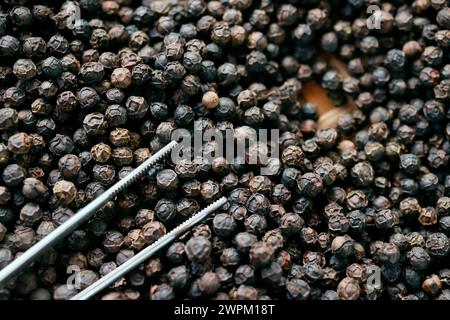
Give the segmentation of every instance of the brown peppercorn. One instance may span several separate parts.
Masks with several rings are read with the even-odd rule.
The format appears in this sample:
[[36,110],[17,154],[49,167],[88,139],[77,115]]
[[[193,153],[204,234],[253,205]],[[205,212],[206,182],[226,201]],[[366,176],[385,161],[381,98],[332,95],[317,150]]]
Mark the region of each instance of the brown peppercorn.
[[106,163],[110,159],[112,152],[111,148],[110,146],[102,142],[95,145],[91,148],[91,153],[94,160],[99,163]]
[[226,22],[222,21],[219,21],[213,25],[213,29],[211,33],[211,40],[219,45],[226,45],[231,39],[231,32],[229,26]]
[[340,299],[345,300],[356,300],[359,298],[361,289],[360,288],[358,281],[352,278],[348,277],[347,277],[343,279],[342,279],[340,283],[338,284],[337,291],[338,294]]
[[259,51],[263,51],[267,48],[268,42],[267,38],[262,32],[256,31],[255,32],[251,32],[248,36],[247,41],[247,48],[250,49],[255,49]]
[[145,240],[147,244],[151,244],[158,240],[160,238],[165,235],[166,231],[165,226],[161,223],[157,221],[151,221],[143,226],[142,229],[142,233]]
[[171,169],[164,169],[160,171],[159,171],[156,176],[156,180],[158,188],[164,191],[175,191],[178,185],[178,177],[175,171]]
[[354,241],[351,237],[347,235],[342,235],[344,236],[339,236],[335,237],[331,243],[331,249],[332,253],[333,253],[340,256],[345,257],[351,256],[354,252]]
[[302,163],[303,162],[304,154],[301,148],[297,146],[292,145],[287,147],[287,148],[283,150],[281,158],[283,162],[284,163],[288,166],[290,166],[299,167]]
[[429,294],[433,295],[433,296],[437,295],[440,291],[442,287],[442,284],[440,279],[437,275],[433,274],[422,282],[422,289]]
[[96,91],[100,93],[101,94],[105,94],[110,88],[111,90],[111,82],[107,80],[104,80],[102,81],[94,87]]
[[231,44],[233,47],[237,47],[243,45],[241,44],[245,43],[246,37],[246,32],[245,28],[240,25],[235,25],[230,28],[231,33]]
[[418,42],[414,40],[410,40],[410,41],[405,42],[402,48],[402,50],[408,58],[413,58],[421,54],[423,49],[419,42]]
[[75,198],[77,193],[77,190],[75,186],[72,182],[65,180],[61,180],[57,182],[56,182],[53,188],[53,193],[62,205],[66,205],[71,203]]
[[53,267],[49,267],[42,271],[39,276],[40,276],[40,281],[45,285],[52,285],[56,282],[57,278],[57,276],[56,269]]
[[111,142],[112,143],[117,147],[123,147],[127,146],[130,142],[130,133],[128,129],[122,128],[115,128],[115,129],[111,131],[109,138]]
[[13,153],[14,154],[27,154],[30,150],[32,146],[30,137],[26,133],[20,132],[9,137],[7,146],[9,151]]
[[404,217],[408,219],[412,218],[416,218],[418,217],[421,210],[420,204],[419,204],[418,200],[412,197],[409,197],[404,199],[399,203],[399,207],[400,211],[403,216]]
[[430,226],[436,224],[438,220],[438,216],[436,211],[435,208],[431,207],[425,207],[420,210],[420,214],[418,220],[423,226]]
[[110,15],[117,15],[120,9],[120,5],[118,2],[110,0],[107,0],[102,2],[102,10],[105,14]]
[[145,240],[142,231],[138,229],[134,229],[129,231],[127,235],[124,239],[124,244],[128,247],[135,250],[140,250],[144,247],[145,243]]
[[211,91],[209,91],[205,93],[202,98],[202,102],[203,106],[208,109],[212,109],[216,108],[219,103],[219,97],[216,92]]
[[33,112],[33,113],[41,116],[45,116],[48,115],[53,108],[51,104],[47,103],[44,99],[40,98],[38,98],[32,102],[31,105],[31,112]]
[[135,160],[136,165],[140,165],[141,164],[151,156],[151,153],[149,149],[147,148],[139,148],[133,152],[134,162]]
[[116,68],[118,69],[114,69],[111,75],[111,84],[117,88],[124,89],[128,87],[131,84],[132,80],[132,74],[130,70],[126,68]]

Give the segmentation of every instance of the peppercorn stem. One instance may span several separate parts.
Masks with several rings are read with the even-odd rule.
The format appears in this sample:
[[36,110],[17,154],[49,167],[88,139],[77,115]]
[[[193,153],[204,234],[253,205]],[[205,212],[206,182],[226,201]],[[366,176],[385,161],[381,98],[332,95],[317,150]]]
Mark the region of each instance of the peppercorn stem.
[[93,296],[102,290],[113,284],[116,280],[134,269],[161,249],[172,242],[178,237],[187,231],[193,226],[201,221],[213,212],[217,210],[227,202],[227,198],[222,197],[205,208],[159,239],[151,245],[146,248],[117,268],[112,271],[78,294],[71,298],[71,300],[86,300]]
[[48,235],[38,242],[0,271],[0,287],[6,286],[8,280],[15,276],[33,261],[56,244],[59,241],[71,233],[75,229],[88,219],[93,216],[95,212],[116,196],[131,184],[133,183],[153,166],[157,163],[173,149],[179,143],[173,140],[122,179],[115,184],[65,222]]

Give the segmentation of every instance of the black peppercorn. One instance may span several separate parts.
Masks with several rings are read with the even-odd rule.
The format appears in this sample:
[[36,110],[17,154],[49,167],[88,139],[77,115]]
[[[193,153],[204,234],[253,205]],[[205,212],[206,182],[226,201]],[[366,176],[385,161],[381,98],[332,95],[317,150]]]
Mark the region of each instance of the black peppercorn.
[[87,115],[85,117],[83,121],[83,126],[86,131],[88,135],[103,135],[107,126],[107,122],[105,120],[104,115],[98,112],[94,112]]
[[307,300],[310,294],[310,287],[308,283],[303,280],[295,278],[291,279],[286,280],[286,293],[287,299],[292,300]]
[[188,284],[191,276],[189,271],[187,267],[183,265],[181,265],[171,269],[168,273],[168,279],[171,286],[176,290],[181,290],[185,288]]
[[22,167],[16,164],[10,164],[5,167],[3,171],[2,176],[4,182],[6,186],[10,187],[14,187],[19,185],[23,182],[26,177],[26,170]]
[[265,217],[261,215],[257,214],[253,214],[245,218],[244,225],[246,229],[246,231],[260,235],[264,233],[266,231],[267,227],[267,222]]
[[210,180],[206,181],[207,182],[202,183],[200,189],[200,193],[203,199],[207,202],[212,202],[218,198],[219,196],[220,188],[219,184],[214,181]]
[[215,232],[219,235],[223,237],[229,237],[229,236],[233,235],[234,231],[236,227],[236,224],[232,216],[223,213],[215,216],[213,220],[213,227]]
[[206,260],[211,255],[212,246],[210,241],[204,237],[199,236],[197,237],[192,237],[186,244],[185,249],[187,256],[191,261],[196,262],[202,262]]
[[75,186],[72,182],[64,180],[59,180],[61,181],[56,182],[54,186],[53,187],[53,193],[62,205],[66,205],[74,201],[77,191],[76,187]]
[[367,162],[358,162],[351,170],[351,175],[353,179],[354,182],[358,185],[362,186],[366,186],[370,185],[373,181],[374,177],[374,171],[372,166]]
[[304,224],[304,222],[303,218],[299,215],[295,213],[285,213],[281,218],[279,222],[281,232],[285,235],[288,236],[294,237],[299,235],[300,231]]
[[171,200],[162,198],[164,199],[159,200],[156,205],[155,208],[155,212],[159,219],[163,221],[168,221],[174,218],[174,217],[176,213],[176,209],[175,204]]
[[256,242],[250,247],[249,254],[249,261],[256,267],[262,267],[268,264],[273,257],[274,252],[272,247],[268,244],[264,242]]

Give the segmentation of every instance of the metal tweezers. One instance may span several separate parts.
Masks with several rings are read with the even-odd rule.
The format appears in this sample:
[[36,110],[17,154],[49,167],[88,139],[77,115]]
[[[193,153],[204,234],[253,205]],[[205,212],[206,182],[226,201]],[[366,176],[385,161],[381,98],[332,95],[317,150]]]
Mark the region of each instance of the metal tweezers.
[[[22,254],[0,271],[0,287],[6,286],[7,282],[24,269],[44,253],[94,215],[97,210],[101,208],[109,201],[114,199],[118,194],[126,189],[130,185],[135,182],[171,152],[174,147],[178,145],[177,141],[172,141],[160,150],[111,187],[65,222]],[[135,268],[168,244],[187,231],[193,226],[201,221],[207,216],[224,205],[227,201],[226,197],[222,197],[216,201],[197,213],[180,225],[159,239],[151,245],[147,247],[118,267],[73,297],[71,300],[86,300],[93,296],[113,283],[118,279]]]

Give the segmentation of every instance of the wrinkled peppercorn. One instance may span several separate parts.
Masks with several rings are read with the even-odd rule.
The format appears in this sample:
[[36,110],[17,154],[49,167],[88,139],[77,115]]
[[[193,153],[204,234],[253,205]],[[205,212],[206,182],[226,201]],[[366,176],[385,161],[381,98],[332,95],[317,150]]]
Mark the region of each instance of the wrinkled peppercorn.
[[[149,0],[135,6],[128,1],[81,1],[74,6],[83,18],[71,23],[71,3],[48,5],[37,2],[30,7],[21,1],[6,1],[0,14],[0,94],[1,166],[0,205],[0,265],[11,262],[15,255],[52,231],[169,142],[175,129],[212,129],[225,134],[234,129],[232,140],[243,144],[245,153],[233,159],[217,154],[229,137],[204,142],[202,150],[211,157],[211,162],[198,164],[195,158],[159,164],[136,186],[123,192],[98,211],[85,228],[76,230],[0,294],[8,299],[68,299],[77,292],[68,286],[56,283],[61,276],[56,257],[81,268],[80,277],[83,289],[118,266],[181,222],[223,195],[229,202],[212,217],[191,230],[166,249],[161,258],[153,258],[125,277],[132,289],[117,285],[114,292],[102,295],[101,299],[156,299],[190,298],[350,300],[355,299],[448,299],[446,262],[449,252],[450,175],[447,170],[450,132],[446,107],[449,101],[450,65],[447,54],[450,14],[444,0],[383,3],[379,30],[369,30],[361,0],[347,3],[309,1],[305,7],[291,1],[216,1],[190,0],[183,4]],[[336,114],[323,112],[323,103],[309,101],[310,84],[323,88],[331,105],[347,104]],[[369,268],[376,263],[382,274],[380,287],[366,283]],[[278,129],[278,139],[265,140],[261,129]],[[159,281],[148,286],[146,277]]]

